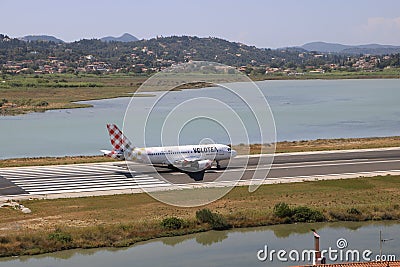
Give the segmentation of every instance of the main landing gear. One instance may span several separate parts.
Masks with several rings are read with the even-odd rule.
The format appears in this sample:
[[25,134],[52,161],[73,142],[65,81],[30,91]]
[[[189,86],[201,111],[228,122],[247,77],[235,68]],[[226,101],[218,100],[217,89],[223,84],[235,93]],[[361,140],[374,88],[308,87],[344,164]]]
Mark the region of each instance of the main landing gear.
[[217,165],[218,166],[216,166],[219,171],[221,168],[221,166],[219,162],[220,161],[216,161]]

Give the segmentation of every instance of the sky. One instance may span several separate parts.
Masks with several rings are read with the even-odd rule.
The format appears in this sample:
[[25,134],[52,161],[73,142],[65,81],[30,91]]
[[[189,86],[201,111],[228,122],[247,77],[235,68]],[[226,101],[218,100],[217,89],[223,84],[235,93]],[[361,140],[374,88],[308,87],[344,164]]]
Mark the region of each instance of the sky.
[[301,45],[308,42],[321,41],[348,44],[363,44],[372,43],[400,45],[400,1],[396,0],[325,0],[287,0],[283,1],[257,0],[197,0],[169,0],[161,1],[143,0],[139,1],[131,0],[70,0],[66,1],[44,0],[0,0],[0,33],[14,37],[43,34],[52,35],[68,42],[82,39],[99,38],[106,36],[119,36],[127,32],[141,39],[149,39],[157,36],[186,35],[193,35],[201,37],[217,37],[259,47],[274,48]]

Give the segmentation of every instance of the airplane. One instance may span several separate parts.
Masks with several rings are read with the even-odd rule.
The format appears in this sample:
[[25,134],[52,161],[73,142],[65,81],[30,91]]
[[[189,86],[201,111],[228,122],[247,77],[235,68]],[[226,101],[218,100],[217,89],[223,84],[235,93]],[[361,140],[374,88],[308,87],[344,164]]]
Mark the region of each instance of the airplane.
[[237,154],[237,152],[227,145],[219,144],[197,145],[172,146],[158,147],[152,147],[140,148],[134,147],[130,141],[115,124],[107,124],[107,127],[113,149],[114,150],[101,150],[105,156],[121,160],[131,161],[146,164],[166,166],[172,169],[178,169],[184,172],[204,173],[206,169],[210,169],[214,161],[216,162],[217,169],[221,169],[220,161],[227,160],[234,158]]

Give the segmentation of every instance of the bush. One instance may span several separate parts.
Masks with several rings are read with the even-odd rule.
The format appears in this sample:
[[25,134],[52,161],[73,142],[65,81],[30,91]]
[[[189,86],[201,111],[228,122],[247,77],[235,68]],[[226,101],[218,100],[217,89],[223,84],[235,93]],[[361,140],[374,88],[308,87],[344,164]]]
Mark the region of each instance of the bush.
[[169,217],[162,220],[161,225],[163,228],[177,230],[175,229],[179,229],[183,227],[184,223],[183,219],[182,219],[175,217]]
[[[369,217],[362,215],[362,213],[356,209],[355,210],[349,209],[345,212],[341,212],[341,211],[336,212],[330,211],[329,214],[333,219],[341,221],[358,221],[365,220]],[[356,212],[358,211],[359,213]]]
[[291,217],[292,215],[292,211],[288,204],[284,203],[285,202],[280,202],[275,205],[273,211],[275,216],[279,217],[280,218]]
[[204,209],[196,211],[196,219],[201,223],[211,223],[213,219],[213,213],[208,209]]
[[289,207],[289,205],[283,202],[277,203],[274,207],[273,211],[275,216],[279,218],[285,219],[285,223],[292,222],[320,222],[325,220],[325,217],[320,211],[314,210],[308,207],[302,206],[293,208],[293,209]]
[[6,244],[10,242],[10,239],[8,237],[4,236],[0,236],[0,244]]
[[35,103],[35,106],[44,107],[44,106],[48,106],[49,105],[47,101],[41,100],[43,101],[39,101]]
[[329,211],[329,215],[334,219],[340,221],[348,221],[349,219],[346,213],[345,215],[343,212],[339,212]]
[[225,230],[231,228],[231,226],[221,214],[211,212],[209,209],[203,209],[196,212],[196,219],[201,223],[209,223],[213,230]]
[[356,215],[360,215],[361,213],[359,210],[353,207],[353,208],[348,209],[347,212],[347,213]]
[[221,215],[216,213],[213,213],[213,217],[211,222],[210,223],[211,226],[213,230],[226,230],[231,228],[231,225],[227,223],[226,219]]
[[321,222],[325,220],[325,218],[323,214],[320,211],[314,210],[310,208],[303,206],[299,206],[301,207],[297,207],[292,210],[293,214],[292,217],[293,221],[298,222]]
[[59,229],[56,229],[56,231],[50,234],[49,234],[48,238],[51,240],[57,241],[63,243],[68,243],[72,241],[72,236],[68,233],[64,232]]

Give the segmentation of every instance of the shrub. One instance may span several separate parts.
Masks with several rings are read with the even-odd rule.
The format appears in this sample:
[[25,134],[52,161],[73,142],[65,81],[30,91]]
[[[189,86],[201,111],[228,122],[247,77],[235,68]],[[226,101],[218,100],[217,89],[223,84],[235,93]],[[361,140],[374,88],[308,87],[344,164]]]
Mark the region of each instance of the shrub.
[[10,239],[8,237],[4,236],[0,236],[0,244],[6,244],[10,242]]
[[231,228],[231,225],[227,223],[226,219],[221,215],[216,213],[213,213],[212,222],[211,220],[210,224],[213,230],[226,230]]
[[210,210],[205,208],[205,209],[200,210],[196,211],[196,219],[201,223],[211,223],[213,219],[213,214]]
[[61,231],[63,230],[57,229],[56,230],[56,231],[50,234],[49,234],[48,238],[51,240],[57,241],[63,243],[68,243],[72,241],[72,236],[68,233]]
[[[365,220],[369,217],[365,216],[363,216],[361,212],[356,209],[355,210],[349,209],[345,212],[334,212],[330,211],[329,214],[333,219],[341,221],[358,221]],[[357,213],[358,212],[360,213]]]
[[163,228],[170,229],[175,229],[173,230],[179,229],[183,227],[184,223],[183,219],[182,219],[175,217],[169,217],[162,220],[161,225]]
[[382,216],[381,215],[382,220],[392,220],[393,218],[394,217],[390,214],[385,212]]
[[302,206],[298,207],[297,207],[292,210],[293,215],[292,216],[293,221],[298,222],[321,222],[325,220],[325,218],[323,214],[320,211],[314,210],[308,207]]
[[291,217],[292,215],[292,211],[289,206],[289,205],[283,202],[282,202],[275,204],[273,211],[275,216],[279,217],[280,218]]
[[36,101],[35,106],[37,106],[41,107],[48,106],[49,105],[47,101],[42,100],[37,102]]
[[341,212],[339,212],[329,211],[329,215],[334,219],[340,221],[346,221],[348,220],[348,216]]
[[209,223],[213,230],[225,230],[231,228],[231,226],[221,214],[211,212],[209,209],[203,209],[196,212],[196,219],[201,223]]
[[281,202],[277,204],[274,207],[273,211],[275,216],[279,218],[285,219],[284,221],[285,223],[296,222],[321,222],[325,220],[325,216],[319,211],[310,208],[305,206],[301,206],[291,209],[288,204],[284,203],[285,202]]
[[359,210],[353,207],[353,208],[348,209],[347,212],[347,213],[356,215],[360,215],[361,213]]

